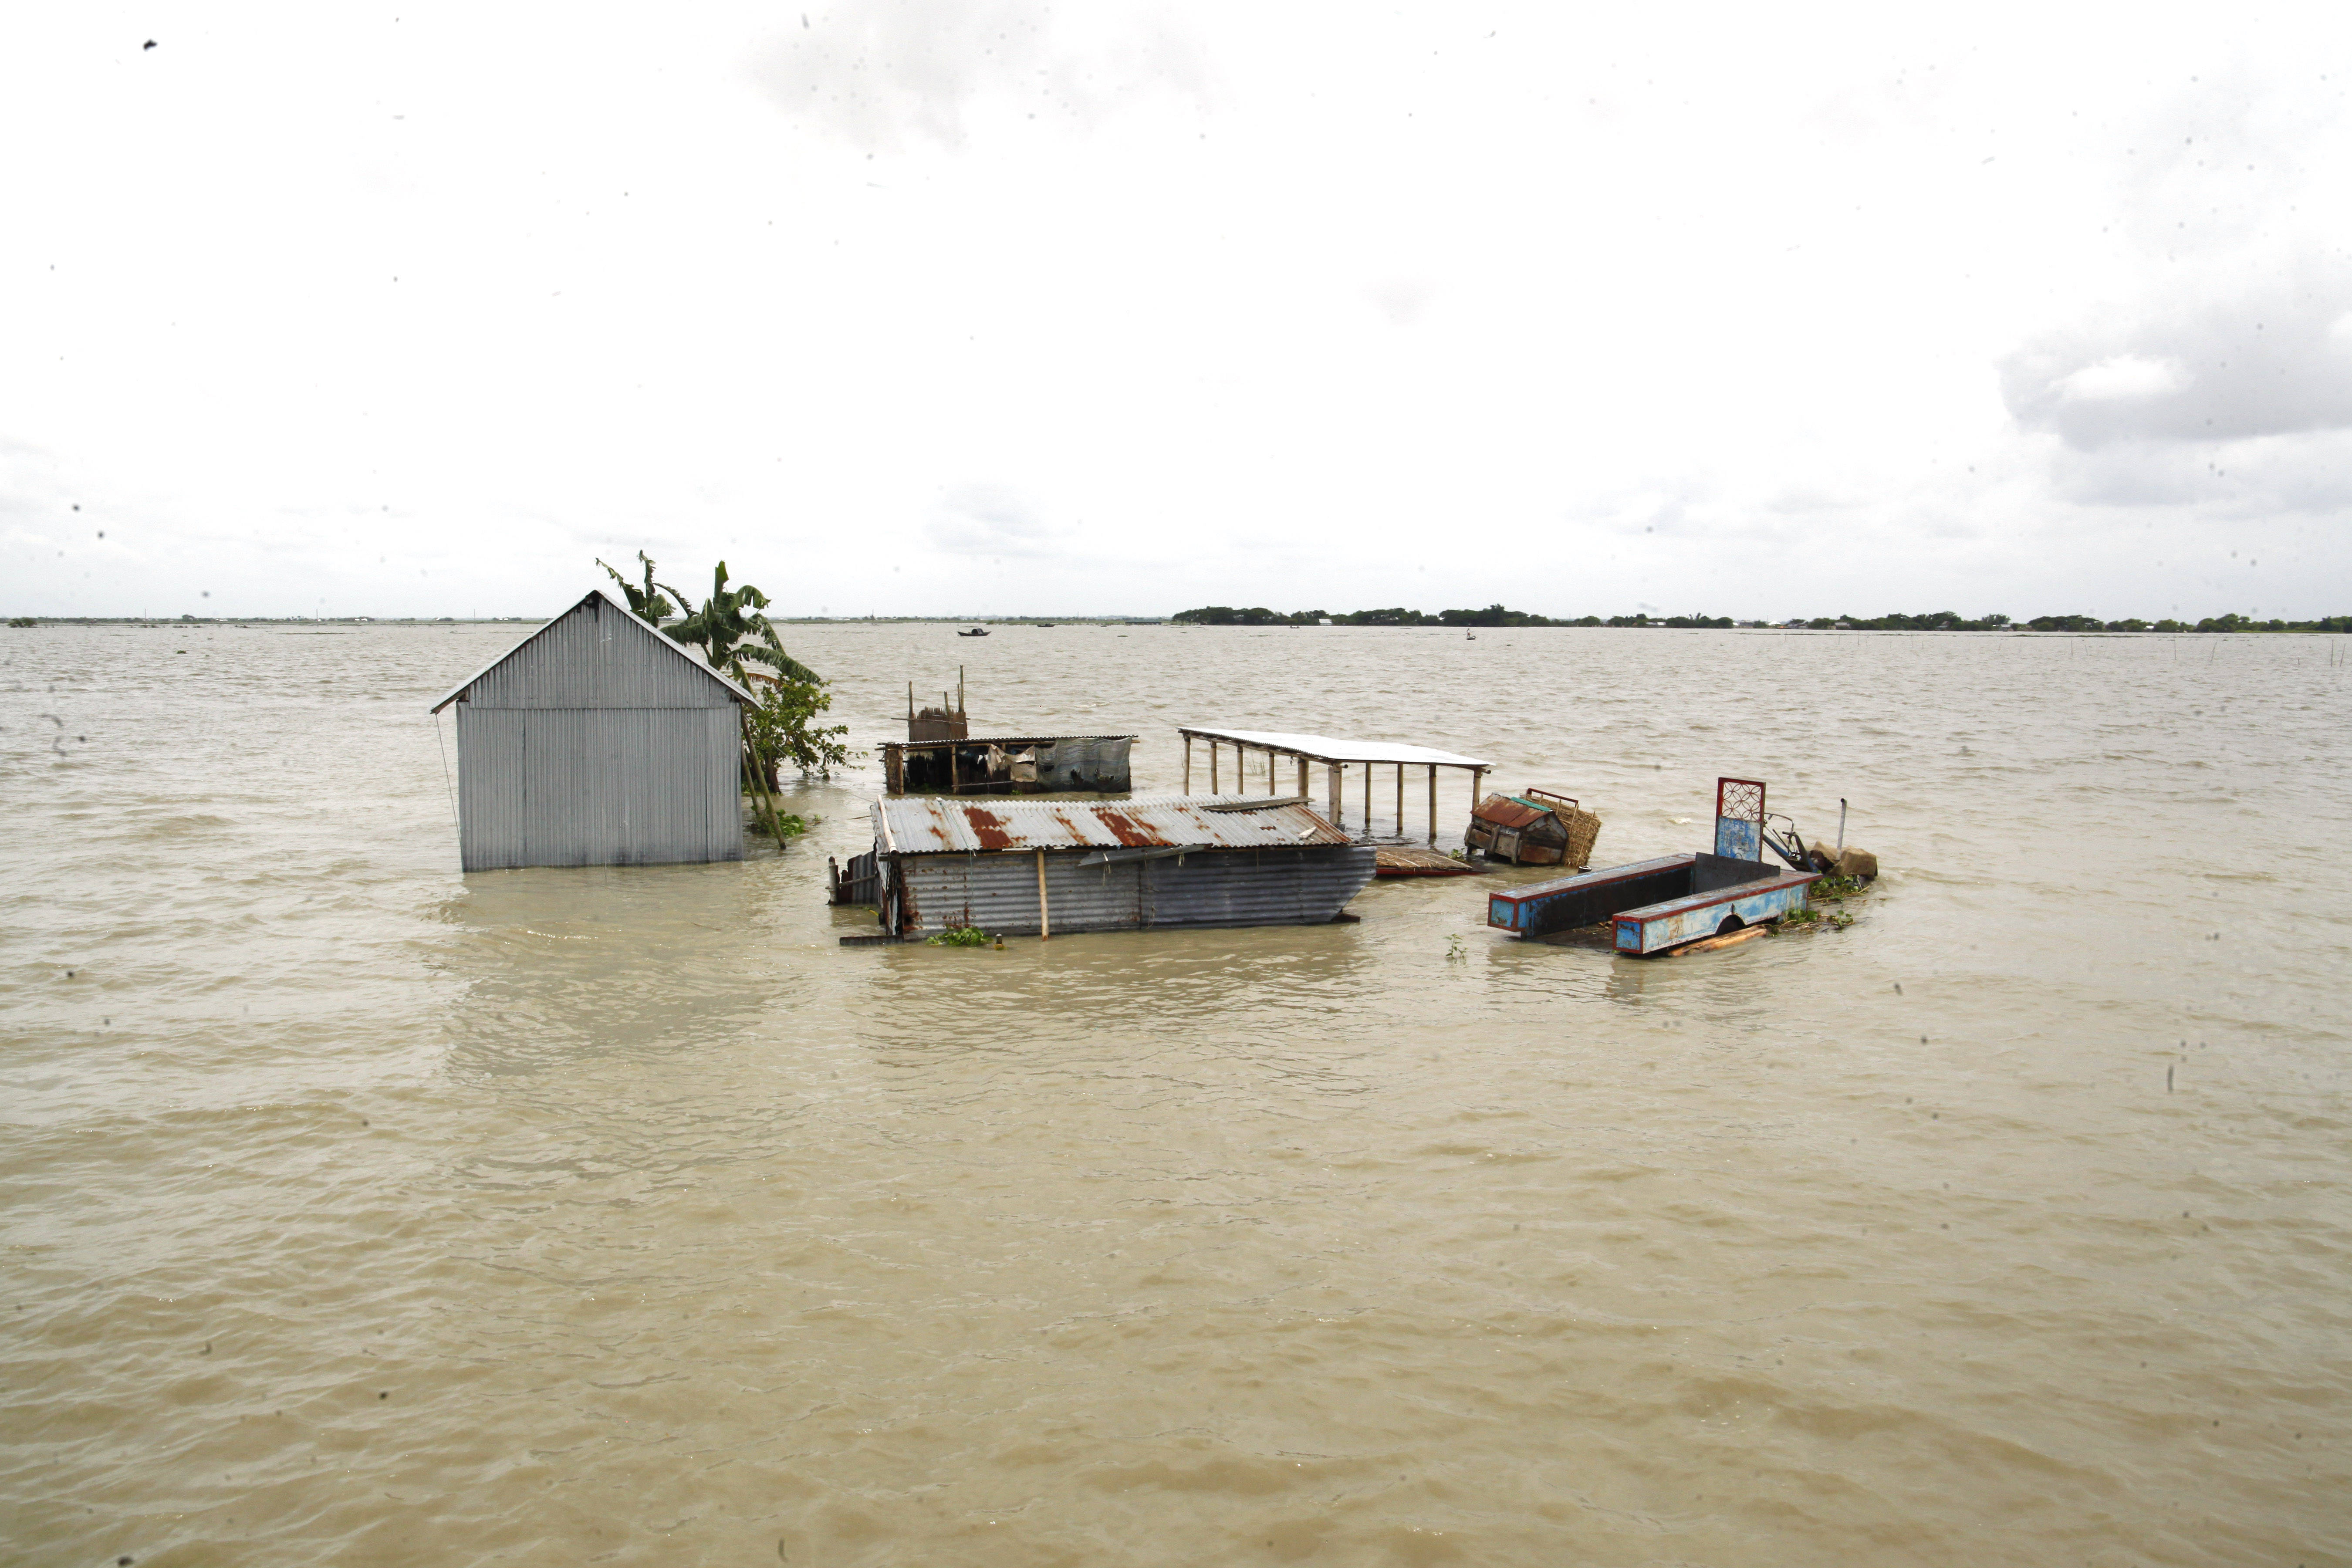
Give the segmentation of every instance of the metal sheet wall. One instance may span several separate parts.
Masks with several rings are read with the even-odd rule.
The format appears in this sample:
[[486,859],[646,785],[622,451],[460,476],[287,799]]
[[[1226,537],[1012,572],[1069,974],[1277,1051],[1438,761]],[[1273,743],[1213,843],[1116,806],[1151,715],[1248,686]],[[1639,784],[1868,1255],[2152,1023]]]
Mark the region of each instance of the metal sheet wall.
[[517,648],[470,684],[464,706],[480,709],[732,709],[736,700],[693,653],[593,595]]
[[[1281,849],[1202,852],[1184,858],[1083,867],[1079,852],[1046,853],[1047,899],[1054,933],[1150,927],[1321,923],[1329,921],[1372,877],[1377,852],[1369,845],[1335,845]],[[898,861],[908,916],[905,934],[922,936],[961,925],[1010,934],[1034,934],[1040,929],[1035,852],[1003,851],[904,856]]]
[[520,867],[703,862],[742,858],[738,717],[735,707],[528,709],[489,707],[457,704],[462,866],[467,871]]

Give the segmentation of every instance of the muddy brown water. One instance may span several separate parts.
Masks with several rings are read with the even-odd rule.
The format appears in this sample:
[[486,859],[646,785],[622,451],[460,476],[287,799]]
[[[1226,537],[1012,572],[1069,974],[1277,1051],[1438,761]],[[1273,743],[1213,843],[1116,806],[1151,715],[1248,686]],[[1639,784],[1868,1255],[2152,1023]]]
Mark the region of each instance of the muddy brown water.
[[783,855],[729,866],[460,875],[431,699],[513,641],[520,627],[38,627],[0,640],[10,893],[0,944],[0,1558],[30,1563],[2340,1563],[2352,1560],[2352,1068],[2347,1068],[2352,725],[2329,639],[1103,628],[793,627],[792,651],[832,675],[861,745],[966,666],[977,730],[1137,731],[1139,785],[1175,784],[1177,722],[1348,731],[1465,750],[1601,811],[1601,865],[1703,846],[1717,774],[1760,776],[1810,832],[1853,800],[1851,835],[1889,868],[1853,929],[1647,964],[1489,933],[1475,882],[1376,884],[1349,926],[1013,940],[1003,952],[838,946],[872,917],[824,905],[823,862],[865,846],[871,773],[793,792],[821,826]]

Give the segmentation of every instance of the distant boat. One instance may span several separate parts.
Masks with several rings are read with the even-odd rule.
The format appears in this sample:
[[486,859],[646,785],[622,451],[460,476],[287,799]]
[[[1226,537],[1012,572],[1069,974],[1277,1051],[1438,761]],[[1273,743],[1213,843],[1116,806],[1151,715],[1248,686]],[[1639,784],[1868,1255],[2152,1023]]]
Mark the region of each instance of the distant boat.
[[984,637],[991,635],[990,631],[984,627],[977,626],[969,630],[960,631],[955,635],[965,637]]

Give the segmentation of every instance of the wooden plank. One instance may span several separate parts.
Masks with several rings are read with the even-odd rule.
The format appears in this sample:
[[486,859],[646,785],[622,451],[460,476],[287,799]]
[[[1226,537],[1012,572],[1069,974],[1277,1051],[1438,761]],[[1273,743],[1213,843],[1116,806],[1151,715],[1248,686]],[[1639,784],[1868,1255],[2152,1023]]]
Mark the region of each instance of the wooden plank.
[[1382,846],[1376,848],[1376,876],[1382,877],[1478,875],[1480,868],[1427,848],[1407,846]]
[[1678,957],[1727,947],[1768,934],[1770,928],[1763,925],[1751,925],[1731,932],[1692,942],[1673,950],[1667,956]]

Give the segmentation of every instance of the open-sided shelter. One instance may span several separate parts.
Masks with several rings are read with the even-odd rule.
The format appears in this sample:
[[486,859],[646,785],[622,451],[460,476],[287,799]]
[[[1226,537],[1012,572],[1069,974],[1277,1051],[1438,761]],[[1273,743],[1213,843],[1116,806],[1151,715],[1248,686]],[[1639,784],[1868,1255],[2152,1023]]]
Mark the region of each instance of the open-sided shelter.
[[465,871],[523,867],[682,863],[742,859],[740,709],[752,697],[600,587],[439,700],[431,711],[456,707],[461,860]]

